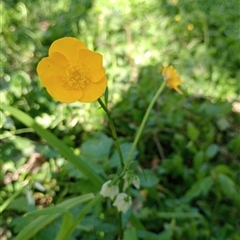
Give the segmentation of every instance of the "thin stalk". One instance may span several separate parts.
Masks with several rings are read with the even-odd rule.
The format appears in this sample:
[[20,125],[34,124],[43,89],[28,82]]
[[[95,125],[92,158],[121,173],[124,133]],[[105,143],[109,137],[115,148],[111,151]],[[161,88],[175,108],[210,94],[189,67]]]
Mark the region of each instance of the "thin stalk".
[[139,127],[133,143],[130,150],[128,155],[127,157],[126,164],[126,168],[128,168],[128,166],[131,160],[132,155],[140,138],[141,135],[146,123],[150,113],[152,109],[154,104],[162,92],[166,84],[166,83],[164,80],[163,82],[158,90],[152,99],[142,120],[140,127]]
[[120,159],[121,167],[124,168],[124,162],[122,152],[120,148],[120,147],[117,135],[115,128],[114,123],[112,119],[111,115],[109,111],[101,99],[99,97],[98,101],[101,106],[106,113],[109,121],[110,127],[112,134],[115,144],[118,154]]
[[118,228],[119,226],[119,231],[118,240],[122,240],[123,238],[123,234],[122,219],[122,214],[120,211],[118,215],[119,219],[118,221],[119,225]]

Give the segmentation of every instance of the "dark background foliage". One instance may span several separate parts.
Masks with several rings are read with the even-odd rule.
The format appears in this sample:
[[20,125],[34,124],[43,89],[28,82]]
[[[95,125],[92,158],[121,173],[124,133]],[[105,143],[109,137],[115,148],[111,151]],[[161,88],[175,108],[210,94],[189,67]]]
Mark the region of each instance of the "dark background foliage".
[[[148,105],[162,81],[161,67],[172,64],[176,68],[183,82],[181,88],[185,94],[180,95],[172,90],[166,89],[153,108],[134,157],[135,161],[134,167],[141,180],[141,191],[131,190],[134,197],[133,211],[146,227],[147,232],[138,232],[139,239],[239,239],[240,200],[239,192],[240,170],[240,132],[239,101],[240,77],[239,14],[239,1],[210,0],[193,1],[181,0],[147,1],[141,0],[121,1],[89,0],[33,1],[27,0],[17,1],[9,0],[0,3],[1,19],[1,65],[0,69],[1,81],[1,104],[10,105],[20,109],[34,118],[38,123],[47,128],[87,161],[91,162],[97,172],[103,176],[113,174],[119,165],[107,121],[97,103],[85,104],[78,103],[68,104],[60,104],[51,98],[41,84],[36,74],[36,66],[40,59],[45,56],[51,43],[58,38],[65,36],[73,36],[83,40],[90,49],[102,53],[109,81],[109,106],[116,125],[123,152],[126,155]],[[90,182],[43,139],[5,112],[0,112],[1,120],[1,186],[0,197],[2,203],[10,203],[1,215],[1,233],[3,239],[12,239],[31,219],[22,217],[27,212],[61,202],[70,197],[77,196],[96,190]],[[114,223],[115,212],[104,203],[95,207],[81,223],[70,239],[115,239],[116,227]],[[60,229],[62,219],[60,218],[36,235],[35,239],[52,239]],[[36,158],[40,166],[29,163],[32,158]],[[73,214],[81,210],[81,205],[71,210]],[[22,190],[22,184],[27,181],[28,185]]]

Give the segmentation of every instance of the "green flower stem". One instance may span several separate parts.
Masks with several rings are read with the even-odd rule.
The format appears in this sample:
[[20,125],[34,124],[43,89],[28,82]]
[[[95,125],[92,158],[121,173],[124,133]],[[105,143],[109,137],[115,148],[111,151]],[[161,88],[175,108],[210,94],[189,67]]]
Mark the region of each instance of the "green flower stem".
[[106,113],[109,121],[110,127],[112,134],[115,144],[120,160],[121,164],[121,167],[124,168],[124,162],[122,153],[120,147],[117,135],[115,128],[114,123],[112,119],[111,115],[109,111],[101,99],[99,97],[98,101],[101,106]]
[[152,109],[154,104],[162,92],[166,84],[166,83],[164,80],[163,82],[158,90],[152,99],[142,120],[140,127],[139,127],[133,143],[130,150],[128,155],[127,157],[125,169],[126,171],[131,161],[131,158],[134,151],[139,140],[146,123],[150,113]]
[[118,214],[119,220],[118,221],[119,225],[118,228],[119,226],[119,231],[118,240],[122,240],[123,238],[123,233],[122,218],[122,214],[120,211]]

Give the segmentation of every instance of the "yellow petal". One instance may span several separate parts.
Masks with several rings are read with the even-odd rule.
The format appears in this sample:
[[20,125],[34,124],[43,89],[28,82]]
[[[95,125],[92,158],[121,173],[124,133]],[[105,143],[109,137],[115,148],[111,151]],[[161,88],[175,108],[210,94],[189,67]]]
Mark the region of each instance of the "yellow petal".
[[83,63],[90,71],[91,73],[91,81],[96,82],[100,81],[105,75],[105,70],[102,65],[102,55],[98,53],[93,52],[89,50],[80,50],[78,54],[79,58],[79,62]]
[[173,67],[172,65],[168,67],[164,67],[162,73],[163,77],[166,82],[168,87],[171,88],[172,88],[178,92],[178,93],[182,94],[181,90],[177,87],[180,85],[181,85],[181,80],[179,76],[178,76],[176,71]]
[[82,95],[82,90],[80,89],[75,90],[69,89],[68,89],[65,87],[61,76],[52,76],[48,78],[48,83],[46,87],[46,88],[49,94],[55,99],[61,102],[65,103],[69,103],[77,101]]
[[107,79],[105,75],[101,80],[96,83],[92,82],[89,83],[83,90],[83,94],[81,98],[78,99],[80,100],[78,101],[88,103],[86,102],[91,102],[95,101],[102,96],[106,88],[107,84]]
[[178,87],[174,87],[174,90],[178,92],[180,94],[182,94],[182,92]]
[[48,83],[49,77],[53,75],[59,75],[68,64],[67,60],[66,59],[62,54],[58,53],[53,53],[49,56],[51,57],[47,57],[43,58],[38,64],[37,69],[38,76],[39,75],[43,85],[46,87]]
[[64,55],[67,59],[67,60],[72,62],[76,62],[78,58],[78,54],[77,54],[80,49],[87,49],[87,48],[83,42],[75,38],[71,37],[64,37],[53,42],[49,50],[49,55],[54,52],[58,52]]

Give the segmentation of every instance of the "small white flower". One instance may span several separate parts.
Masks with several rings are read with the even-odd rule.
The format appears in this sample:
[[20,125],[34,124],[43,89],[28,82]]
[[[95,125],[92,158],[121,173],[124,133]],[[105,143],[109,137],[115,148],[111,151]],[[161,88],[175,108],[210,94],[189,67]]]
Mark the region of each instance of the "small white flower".
[[138,176],[136,175],[135,175],[132,180],[132,183],[135,188],[139,189],[140,187],[140,180]]
[[124,179],[124,183],[123,190],[124,191],[129,187],[132,181],[131,176],[130,176],[127,174],[125,174],[123,178]]
[[120,212],[120,211],[124,213],[129,209],[132,204],[132,200],[130,196],[129,196],[125,193],[119,193],[116,198],[116,199],[113,204],[113,206],[117,207],[118,211]]
[[131,184],[136,188],[139,189],[140,187],[140,180],[138,176],[137,175],[129,174],[125,174],[123,178],[124,180],[124,184],[123,188],[124,192]]
[[100,193],[102,196],[106,197],[110,197],[112,199],[119,193],[119,189],[118,185],[112,185],[112,181],[110,180],[106,182],[102,185],[102,187]]

